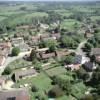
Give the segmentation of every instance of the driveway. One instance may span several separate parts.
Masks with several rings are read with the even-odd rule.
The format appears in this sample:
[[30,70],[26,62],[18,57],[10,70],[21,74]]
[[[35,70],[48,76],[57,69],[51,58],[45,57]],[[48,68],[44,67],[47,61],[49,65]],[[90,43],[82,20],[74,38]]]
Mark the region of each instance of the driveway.
[[83,56],[82,63],[83,65],[86,61],[90,61],[90,58],[86,56],[86,55],[85,51],[84,53],[82,49],[84,46],[86,42],[87,44],[87,40],[85,40],[81,42],[76,50],[76,54],[78,55],[82,55]]

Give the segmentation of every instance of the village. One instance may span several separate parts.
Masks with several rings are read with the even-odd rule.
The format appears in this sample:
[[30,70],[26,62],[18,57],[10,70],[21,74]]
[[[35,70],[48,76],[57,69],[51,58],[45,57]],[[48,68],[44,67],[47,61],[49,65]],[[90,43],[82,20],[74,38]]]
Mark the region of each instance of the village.
[[[4,38],[0,40],[0,100],[91,100],[89,99],[83,99],[81,98],[88,97],[93,97],[95,93],[92,96],[92,91],[97,88],[91,83],[99,84],[98,81],[93,82],[95,79],[99,80],[100,78],[100,77],[95,73],[100,71],[100,67],[99,69],[100,63],[100,35],[99,24],[96,24],[92,23],[91,25],[85,22],[81,23],[79,27],[77,29],[77,23],[74,23],[74,31],[72,30],[68,31],[64,28],[62,28],[61,23],[59,20],[49,25],[43,23],[38,20],[36,25],[30,24],[19,25],[15,28],[16,30],[13,35],[9,36],[4,36]],[[59,99],[55,99],[61,97],[63,96],[63,98]],[[93,100],[100,100],[98,99],[90,99]]]

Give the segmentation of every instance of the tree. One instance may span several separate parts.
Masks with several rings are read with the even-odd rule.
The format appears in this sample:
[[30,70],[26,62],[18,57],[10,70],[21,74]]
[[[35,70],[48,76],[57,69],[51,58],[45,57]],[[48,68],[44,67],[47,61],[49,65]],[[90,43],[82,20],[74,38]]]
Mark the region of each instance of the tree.
[[65,35],[61,37],[61,46],[71,48],[76,48],[78,44],[72,37],[66,36]]
[[33,48],[30,54],[30,60],[33,61],[37,58],[36,52]]
[[86,43],[85,46],[86,51],[90,51],[91,49],[92,47],[93,49],[93,45],[89,43]]
[[48,92],[48,96],[52,98],[56,98],[62,96],[64,94],[61,88],[57,85],[56,85]]
[[58,85],[62,90],[64,90],[67,95],[70,95],[71,93],[71,85],[70,80],[64,79],[60,77],[56,76],[54,76],[53,79],[54,83]]
[[12,50],[12,56],[18,56],[19,52],[20,54],[20,49],[16,47],[15,46]]
[[1,74],[3,75],[7,75],[11,74],[12,70],[10,67],[6,67],[3,73]]

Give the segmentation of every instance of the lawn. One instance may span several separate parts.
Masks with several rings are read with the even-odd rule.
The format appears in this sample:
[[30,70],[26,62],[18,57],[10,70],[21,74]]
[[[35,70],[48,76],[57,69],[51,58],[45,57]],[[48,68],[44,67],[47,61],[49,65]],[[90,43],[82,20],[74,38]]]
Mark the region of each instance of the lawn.
[[41,90],[44,91],[42,90],[47,90],[47,91],[52,87],[51,83],[51,79],[45,75],[45,74],[41,72],[40,74],[39,74],[35,77],[28,78],[20,80],[18,83],[15,83],[14,87],[19,87],[21,85],[28,84],[32,85],[32,84],[36,86]]
[[66,69],[64,67],[58,66],[60,67],[56,67],[46,70],[46,72],[49,73],[47,74],[51,76],[58,75],[66,73]]
[[84,96],[84,92],[85,93],[87,89],[85,85],[84,86],[83,82],[81,82],[74,84],[72,87],[72,92],[73,96],[74,96],[78,99],[79,99]]

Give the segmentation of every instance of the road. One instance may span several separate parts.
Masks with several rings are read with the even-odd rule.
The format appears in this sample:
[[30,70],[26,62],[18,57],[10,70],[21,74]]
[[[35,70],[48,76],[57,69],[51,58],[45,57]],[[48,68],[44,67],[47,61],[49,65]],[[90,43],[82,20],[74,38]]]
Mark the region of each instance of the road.
[[77,55],[82,55],[83,59],[82,58],[82,63],[83,65],[86,61],[90,61],[90,58],[86,56],[86,55],[85,51],[84,53],[82,49],[84,46],[86,42],[87,44],[87,40],[85,40],[81,42],[75,52],[76,52]]
[[29,52],[24,52],[19,54],[18,56],[12,57],[8,57],[5,62],[3,66],[0,66],[0,76],[4,70],[7,66],[9,64],[14,61],[23,57],[28,54],[30,54],[31,51],[27,51]]

